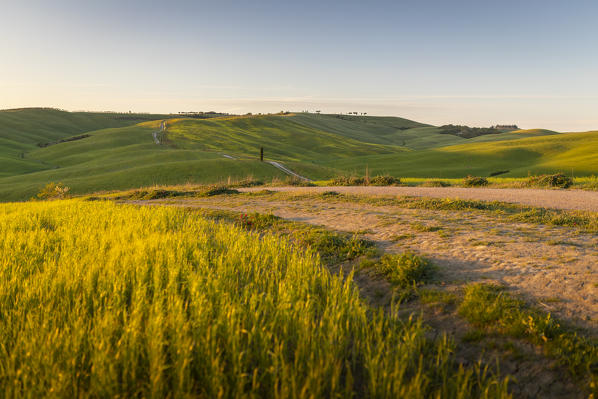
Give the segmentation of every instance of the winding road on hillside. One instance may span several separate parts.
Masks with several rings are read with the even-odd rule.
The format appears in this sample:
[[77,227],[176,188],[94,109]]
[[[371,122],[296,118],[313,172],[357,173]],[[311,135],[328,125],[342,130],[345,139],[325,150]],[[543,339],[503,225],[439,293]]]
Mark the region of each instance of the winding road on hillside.
[[[328,187],[269,187],[268,189],[274,191],[320,193],[328,191],[333,191],[345,194],[368,195],[412,196],[438,198],[456,198],[472,200],[495,201],[514,203],[539,207],[572,210],[578,210],[598,212],[598,192],[594,191],[546,189],[517,189],[507,188],[503,189],[450,187],[440,188],[416,187],[390,187],[354,186],[350,187],[340,186],[332,186]],[[263,190],[263,188],[244,188],[239,191],[256,191]]]

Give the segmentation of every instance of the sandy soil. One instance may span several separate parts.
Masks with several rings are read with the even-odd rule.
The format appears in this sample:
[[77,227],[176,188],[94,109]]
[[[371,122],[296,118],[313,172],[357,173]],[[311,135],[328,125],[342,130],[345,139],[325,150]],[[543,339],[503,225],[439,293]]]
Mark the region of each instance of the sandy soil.
[[316,200],[281,200],[268,197],[218,196],[213,198],[150,201],[144,203],[223,209],[247,212],[271,213],[286,219],[324,226],[338,231],[357,232],[374,241],[387,252],[413,251],[429,258],[439,269],[438,284],[451,288],[471,282],[494,282],[506,285],[532,303],[598,335],[598,235],[586,233],[570,228],[507,222],[491,214],[481,212],[424,210],[366,204]]
[[[308,192],[315,193],[327,191],[334,191],[346,194],[371,195],[392,195],[443,198],[455,198],[476,200],[508,202],[547,208],[593,211],[598,213],[598,192],[593,191],[573,190],[523,189],[464,188],[458,187],[441,187],[437,188],[423,187],[339,187],[268,187],[268,190],[277,191]],[[239,191],[258,191],[264,188],[246,188]]]

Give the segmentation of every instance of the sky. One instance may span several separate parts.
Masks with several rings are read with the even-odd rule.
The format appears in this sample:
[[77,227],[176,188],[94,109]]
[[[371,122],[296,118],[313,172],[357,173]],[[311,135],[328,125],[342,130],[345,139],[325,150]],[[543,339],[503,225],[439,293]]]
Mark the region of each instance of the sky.
[[563,131],[598,130],[598,2],[581,0],[493,0],[297,1],[83,0],[0,0],[0,109],[37,106],[55,107],[70,110],[123,111],[169,113],[212,110],[232,113],[319,110],[332,113],[366,112],[370,115],[394,115],[436,125],[449,123],[479,126],[514,123],[524,128],[545,128]]

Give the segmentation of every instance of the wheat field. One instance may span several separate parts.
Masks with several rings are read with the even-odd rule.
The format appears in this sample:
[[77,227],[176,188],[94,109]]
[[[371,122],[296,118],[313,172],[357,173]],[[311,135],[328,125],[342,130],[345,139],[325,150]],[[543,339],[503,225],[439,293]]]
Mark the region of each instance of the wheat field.
[[313,251],[296,249],[291,242],[272,235],[249,232],[233,224],[219,224],[182,209],[123,206],[109,202],[59,201],[0,205],[0,396],[5,397],[187,397],[221,398],[410,397],[507,397],[505,384],[479,368],[465,369],[457,365],[452,355],[452,344],[445,339],[426,339],[424,325],[417,319],[402,320],[393,312],[372,311],[360,298],[354,283],[328,271]]

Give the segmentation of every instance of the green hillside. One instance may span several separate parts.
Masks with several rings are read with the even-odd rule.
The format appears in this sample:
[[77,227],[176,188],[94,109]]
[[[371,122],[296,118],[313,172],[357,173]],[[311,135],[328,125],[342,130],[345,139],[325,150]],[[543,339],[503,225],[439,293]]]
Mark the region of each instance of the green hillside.
[[103,128],[129,126],[144,121],[167,117],[160,115],[109,113],[69,112],[48,108],[26,108],[0,111],[0,177],[24,173],[29,173],[50,168],[51,166],[27,156],[28,152],[38,149],[40,145],[47,145],[86,132]]
[[[311,114],[265,115],[203,119],[169,119],[171,115],[151,115],[96,113],[73,113],[49,109],[0,110],[0,201],[28,199],[48,182],[61,182],[69,186],[75,194],[101,190],[124,189],[159,184],[206,183],[240,179],[250,176],[265,180],[286,177],[284,173],[269,163],[259,161],[259,148],[264,147],[266,161],[278,161],[297,173],[315,180],[330,178],[340,174],[363,174],[367,167],[372,174],[390,174],[401,177],[462,177],[469,174],[486,176],[497,171],[510,171],[503,176],[524,176],[528,174],[572,170],[579,176],[598,173],[598,163],[594,155],[598,149],[598,132],[563,134],[546,130],[523,130],[468,139],[448,134],[439,134],[439,128],[401,118]],[[166,131],[160,131],[162,121],[166,121]],[[156,144],[154,134],[161,141]]]
[[400,146],[410,149],[422,149],[462,143],[465,139],[451,135],[439,134],[439,128],[397,117],[381,117],[344,115],[308,114],[303,113],[292,116],[291,118],[301,124],[320,130],[333,133],[344,137],[364,142]]
[[573,173],[577,176],[585,176],[598,173],[598,135],[598,131],[582,133],[555,134],[512,140],[481,142],[469,142],[465,144],[399,154],[371,156],[348,160],[331,161],[326,163],[328,166],[358,173],[364,170],[367,165],[371,173],[389,173],[397,176],[420,177],[437,177],[454,178],[463,177],[469,174],[485,176],[498,171],[510,171],[502,176],[509,177],[521,177],[534,174],[562,172]]

